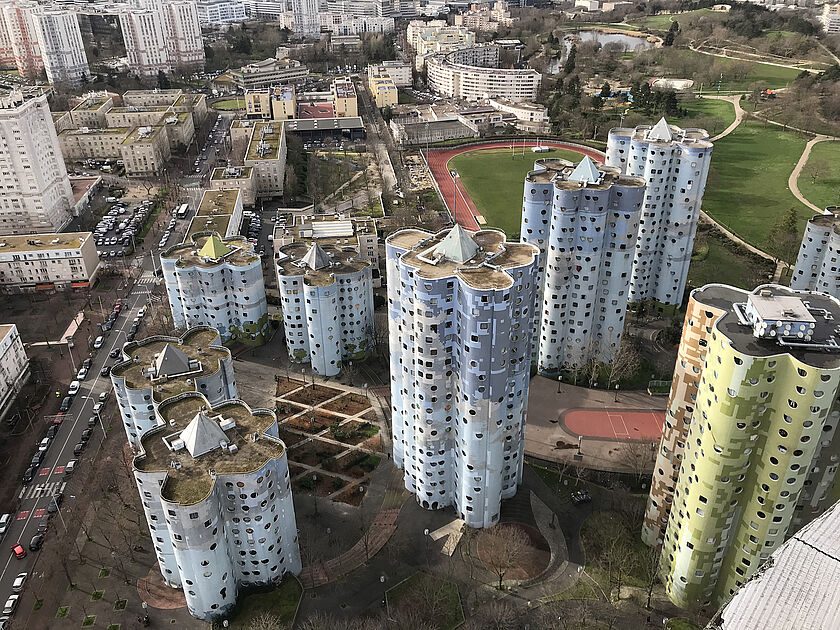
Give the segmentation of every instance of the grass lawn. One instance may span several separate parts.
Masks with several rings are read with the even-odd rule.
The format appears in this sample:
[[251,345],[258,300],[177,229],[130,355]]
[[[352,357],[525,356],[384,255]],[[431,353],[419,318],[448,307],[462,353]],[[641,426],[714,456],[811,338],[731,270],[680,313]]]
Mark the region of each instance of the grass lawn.
[[484,216],[488,227],[502,228],[509,237],[520,232],[524,179],[527,173],[532,170],[536,159],[543,158],[563,158],[577,163],[582,159],[582,155],[571,151],[554,149],[548,153],[535,154],[528,149],[524,156],[520,153],[512,158],[509,150],[474,151],[457,156],[449,161],[449,167],[458,171],[463,183],[479,211]]
[[451,630],[464,623],[465,618],[457,586],[453,583],[423,572],[418,572],[385,592],[390,617],[400,619],[399,610],[404,607],[407,612],[419,613],[422,619],[439,630]]
[[261,592],[254,592],[240,597],[230,621],[230,628],[244,630],[250,627],[255,618],[264,613],[270,614],[277,617],[281,623],[291,626],[302,594],[302,588],[296,579],[287,576],[278,588]]
[[[840,142],[834,141],[826,141],[813,146],[808,162],[799,177],[798,185],[802,194],[812,203],[821,208],[833,205],[840,205]],[[822,172],[818,172],[817,180],[815,184],[810,173],[810,168],[819,168]]]
[[725,14],[715,12],[707,8],[676,14],[663,13],[653,16],[648,16],[641,18],[632,20],[632,24],[648,29],[655,30],[662,30],[667,31],[670,27],[672,21],[680,22],[694,18],[705,16],[720,16]]
[[[710,64],[713,60],[722,65],[741,64],[749,64],[751,68],[749,73],[744,79],[730,80],[725,77],[720,86],[721,91],[734,90],[750,90],[755,83],[760,83],[772,88],[784,87],[792,82],[802,71],[794,68],[781,67],[763,63],[752,62],[745,60],[717,57],[704,55]],[[703,91],[713,94],[718,85],[710,86],[706,85]],[[699,56],[703,53],[695,53]]]
[[[668,122],[684,128],[697,127],[705,128],[712,137],[721,132],[735,120],[735,110],[733,104],[727,101],[697,98],[680,103],[680,107],[687,109],[687,115],[683,117],[668,117]],[[655,124],[662,116],[657,115],[643,120],[637,124]],[[630,110],[635,114],[637,110]]]
[[791,194],[787,187],[787,180],[807,142],[794,133],[753,121],[746,121],[730,135],[715,144],[703,202],[703,210],[741,238],[762,249],[767,248],[769,233],[779,218],[791,207],[797,208],[801,221],[801,231],[812,213]]
[[743,251],[726,239],[723,235],[707,226],[699,225],[688,277],[689,284],[694,287],[701,287],[710,283],[724,283],[740,288],[752,290],[757,284],[767,281],[774,271],[774,264]]
[[244,109],[244,99],[225,99],[216,101],[211,104],[212,108],[219,111],[235,111]]

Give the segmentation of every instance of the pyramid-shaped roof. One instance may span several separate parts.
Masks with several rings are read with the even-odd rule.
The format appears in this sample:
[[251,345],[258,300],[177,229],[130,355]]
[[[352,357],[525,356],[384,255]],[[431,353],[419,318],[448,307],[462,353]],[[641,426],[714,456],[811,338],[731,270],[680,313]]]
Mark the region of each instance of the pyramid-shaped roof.
[[648,131],[647,138],[650,140],[669,142],[673,140],[673,135],[669,126],[664,117],[663,117]]
[[572,173],[568,176],[568,180],[578,182],[585,184],[590,184],[597,183],[601,178],[601,174],[593,160],[589,156],[585,156],[575,168]]
[[317,270],[329,267],[331,263],[331,258],[327,252],[317,243],[313,243],[309,250],[307,252],[301,259],[301,263],[313,270]]
[[186,427],[180,434],[180,439],[184,441],[186,448],[192,457],[196,458],[220,447],[220,442],[227,442],[228,440],[226,435],[217,422],[209,418],[203,410],[198,412]]
[[155,373],[156,377],[164,377],[173,376],[186,373],[190,371],[189,359],[185,353],[177,347],[170,344],[166,344],[155,360]]
[[443,239],[428,250],[422,254],[426,257],[443,257],[451,261],[458,263],[463,263],[472,258],[479,251],[479,247],[470,235],[458,224],[456,224]]
[[232,251],[221,239],[218,235],[214,233],[209,236],[197,254],[201,257],[214,260],[222,259]]

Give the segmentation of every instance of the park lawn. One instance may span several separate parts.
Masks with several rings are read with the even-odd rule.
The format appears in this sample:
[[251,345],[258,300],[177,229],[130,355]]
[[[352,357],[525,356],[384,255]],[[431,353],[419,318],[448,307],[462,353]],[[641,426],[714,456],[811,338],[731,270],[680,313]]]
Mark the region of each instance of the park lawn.
[[[724,79],[720,87],[721,91],[740,90],[750,90],[756,84],[761,84],[771,88],[778,88],[785,87],[801,73],[800,69],[776,66],[769,64],[738,59],[718,57],[713,57],[714,60],[724,65],[739,64],[747,64],[751,66],[749,74],[743,79],[733,80]],[[716,89],[717,85],[709,86],[704,86],[706,92],[713,92],[711,88]],[[700,55],[703,53],[695,53]]]
[[224,99],[222,100],[216,101],[211,104],[211,108],[221,111],[236,111],[244,108],[244,99]]
[[290,628],[295,618],[298,606],[303,590],[297,579],[292,577],[286,577],[279,587],[260,592],[253,592],[240,597],[231,617],[230,628],[244,630],[254,627],[252,624],[257,617],[263,614],[269,614],[278,618],[281,624],[285,624]]
[[[386,602],[391,614],[402,606],[406,606],[410,611],[419,613],[423,621],[429,622],[430,626],[444,630],[451,630],[458,627],[464,623],[465,618],[457,585],[453,582],[445,580],[438,576],[422,572],[418,572],[386,591]],[[422,611],[430,603],[424,599],[431,592],[441,599],[434,607],[434,613]]]
[[678,22],[692,18],[706,16],[717,16],[726,15],[710,10],[712,9],[704,8],[677,14],[663,13],[653,16],[648,16],[641,18],[632,20],[632,24],[639,26],[646,29],[667,31],[674,20]]
[[[687,109],[687,115],[683,117],[668,117],[669,122],[683,128],[699,127],[704,128],[713,136],[727,128],[735,119],[735,110],[732,102],[714,99],[697,98],[680,103],[680,107]],[[661,117],[660,113],[645,120],[644,119],[638,124],[655,124]]]
[[449,168],[457,171],[465,187],[480,213],[485,217],[487,227],[495,227],[503,230],[509,237],[520,232],[524,183],[525,176],[533,169],[535,160],[545,158],[563,158],[577,163],[582,159],[582,155],[572,151],[553,149],[549,153],[535,154],[527,147],[524,156],[521,151],[512,157],[510,150],[496,150],[474,151],[457,156],[449,161]]
[[730,135],[715,143],[702,206],[704,211],[730,230],[751,244],[764,250],[768,249],[768,237],[773,227],[788,209],[796,208],[800,218],[800,234],[812,213],[791,194],[787,187],[788,178],[803,151],[806,141],[794,133],[753,121],[745,121]]
[[[834,141],[825,141],[814,145],[811,152],[807,163],[799,177],[798,184],[801,193],[812,203],[821,208],[840,205],[840,142]],[[816,183],[814,183],[808,168],[818,164],[825,172],[818,175]]]
[[732,244],[718,232],[701,225],[698,230],[688,276],[688,284],[693,287],[701,287],[711,283],[722,283],[744,289],[751,290],[757,285],[770,279],[774,271],[774,265],[770,262],[749,254]]

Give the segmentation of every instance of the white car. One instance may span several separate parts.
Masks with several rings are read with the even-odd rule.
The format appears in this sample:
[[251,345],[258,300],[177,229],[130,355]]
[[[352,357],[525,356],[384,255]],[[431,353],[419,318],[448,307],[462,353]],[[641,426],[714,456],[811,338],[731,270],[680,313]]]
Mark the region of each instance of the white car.
[[70,396],[74,396],[79,392],[80,388],[80,383],[77,379],[71,382],[71,383],[68,390],[68,395]]
[[77,374],[77,379],[81,381],[86,379],[88,372],[87,368],[81,367],[83,368],[80,368]]
[[28,576],[28,572],[23,572],[18,574],[13,582],[12,587],[12,592],[16,594],[22,592],[23,588]]
[[93,413],[95,414],[99,414],[104,408],[104,402],[97,402],[93,407]]
[[138,318],[142,318],[145,316],[146,312],[146,308],[145,306],[141,308],[138,313]]
[[95,340],[93,346],[96,350],[102,347],[104,343],[104,337],[102,336],[98,336]]
[[14,613],[18,604],[19,599],[19,595],[15,594],[10,596],[6,602],[2,611],[3,615],[10,615]]

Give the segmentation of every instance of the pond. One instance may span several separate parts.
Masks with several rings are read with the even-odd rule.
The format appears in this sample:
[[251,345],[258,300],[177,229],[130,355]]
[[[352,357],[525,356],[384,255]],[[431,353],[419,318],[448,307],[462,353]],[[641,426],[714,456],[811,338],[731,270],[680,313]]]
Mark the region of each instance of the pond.
[[651,48],[653,44],[647,41],[645,37],[639,37],[615,33],[608,33],[596,30],[583,30],[568,36],[564,40],[563,57],[551,59],[547,67],[547,72],[551,74],[557,74],[561,72],[566,57],[574,41],[585,42],[598,42],[602,47],[608,44],[617,44],[626,52],[634,52]]

